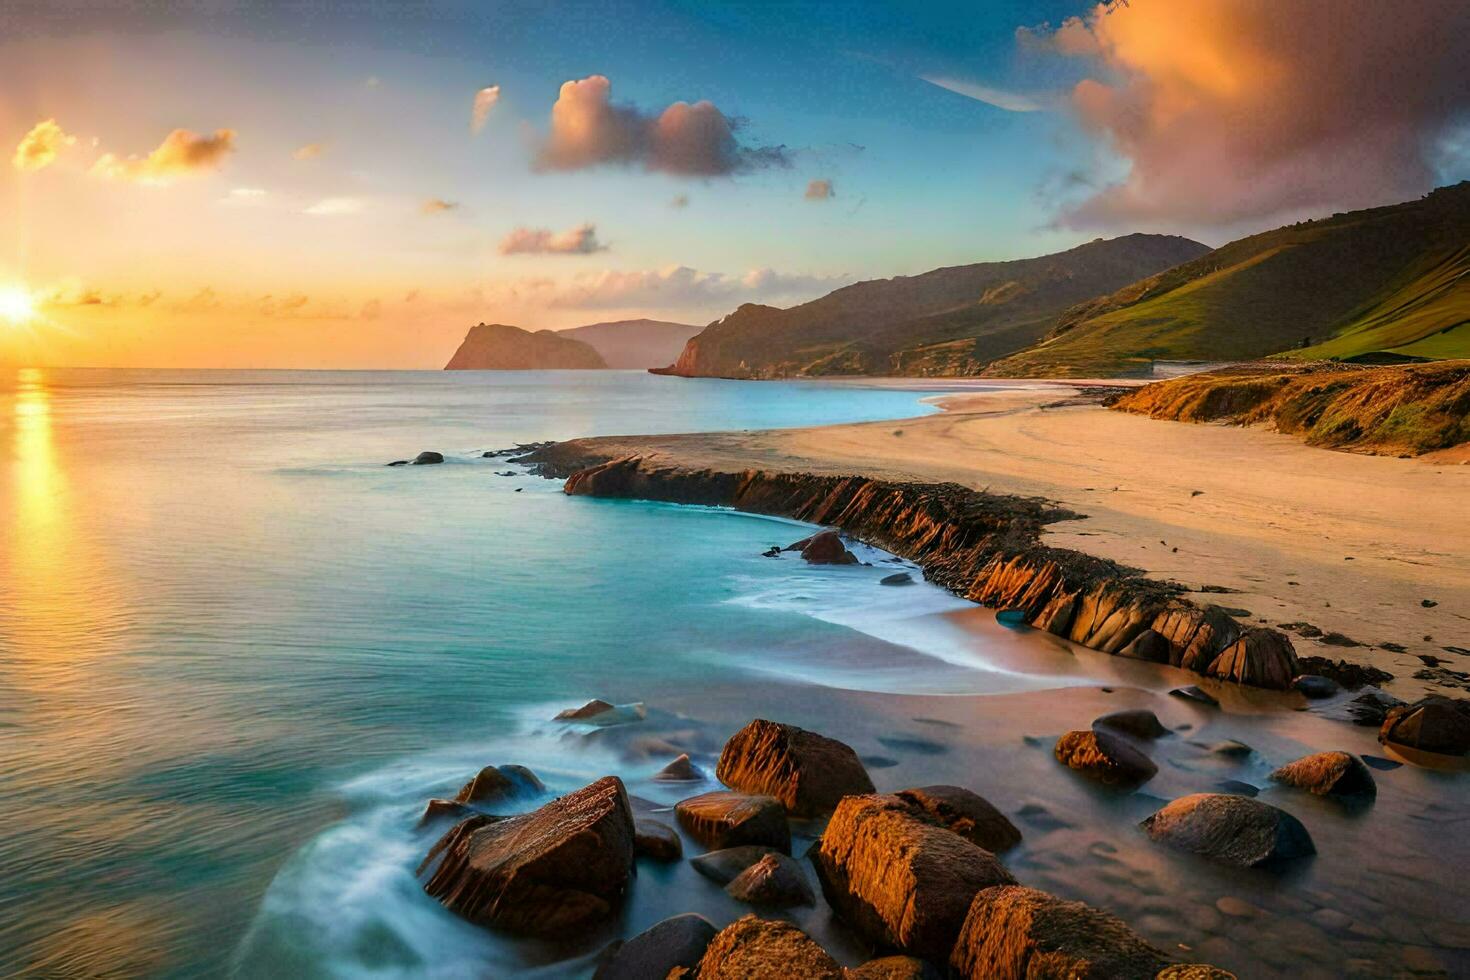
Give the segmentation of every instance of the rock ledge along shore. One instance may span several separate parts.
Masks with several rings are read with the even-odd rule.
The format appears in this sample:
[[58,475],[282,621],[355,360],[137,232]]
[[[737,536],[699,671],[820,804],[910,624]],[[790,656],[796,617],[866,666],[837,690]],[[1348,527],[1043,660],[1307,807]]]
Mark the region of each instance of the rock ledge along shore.
[[602,459],[584,443],[570,442],[543,449],[524,460],[543,476],[564,478],[566,494],[721,506],[832,527],[921,565],[927,578],[956,594],[986,606],[1017,612],[1031,625],[1101,652],[1168,664],[1225,681],[1284,691],[1301,672],[1288,635],[1274,628],[1240,625],[1221,608],[1196,604],[1179,584],[1147,578],[1140,570],[1075,551],[1040,544],[1043,526],[1083,516],[1038,499],[987,493],[951,483],[924,483],[754,470],[732,471],[686,468],[636,455]]

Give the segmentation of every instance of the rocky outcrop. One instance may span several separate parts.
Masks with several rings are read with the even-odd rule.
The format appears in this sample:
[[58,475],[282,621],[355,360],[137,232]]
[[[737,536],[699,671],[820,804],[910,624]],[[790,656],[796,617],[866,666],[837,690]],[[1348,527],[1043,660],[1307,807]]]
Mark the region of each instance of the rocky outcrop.
[[604,369],[608,366],[601,355],[588,343],[547,330],[531,332],[511,325],[481,323],[471,328],[460,346],[445,366],[445,370],[533,370],[556,369]]
[[1267,866],[1314,854],[1315,847],[1305,827],[1294,817],[1282,810],[1251,798],[1224,794],[1200,793],[1176,799],[1143,821],[1142,826],[1153,840],[1224,863],[1244,867]]
[[992,854],[954,833],[913,814],[908,803],[894,796],[849,796],[839,804],[812,858],[825,898],[836,913],[871,944],[938,962],[946,961],[975,894],[983,888],[1016,882]]
[[544,792],[545,787],[534,773],[526,767],[517,765],[486,766],[461,788],[453,799],[455,802],[468,804],[494,801],[520,795],[528,795]]
[[1168,964],[1166,955],[1140,937],[1117,917],[1079,902],[1065,901],[1035,889],[1012,886],[987,888],[975,896],[948,962],[956,975],[967,980],[1042,980],[1047,977],[1073,980],[1151,980]]
[[423,451],[418,454],[412,462],[416,465],[442,464],[445,460],[441,453],[434,451]]
[[666,977],[672,969],[696,968],[717,931],[713,924],[699,914],[687,913],[663,920],[619,946],[610,958],[594,973],[593,980],[644,980]]
[[449,909],[471,921],[521,934],[563,939],[586,924],[607,917],[620,904],[632,873],[634,846],[633,818],[627,793],[618,777],[606,777],[529,813],[505,818],[478,816],[462,821],[435,844],[418,872],[435,867],[423,887]]
[[793,906],[815,904],[815,897],[800,864],[785,854],[774,852],[764,855],[742,872],[726,886],[726,892],[734,899],[752,905],[783,908]]
[[1432,753],[1448,755],[1470,755],[1470,701],[1432,695],[1410,705],[1404,705],[1388,709],[1379,734],[1379,740],[1384,743]]
[[858,564],[858,558],[847,549],[838,532],[831,530],[824,530],[786,546],[782,551],[797,551],[806,562],[813,564],[822,564],[845,565]]
[[1056,743],[1054,754],[1059,762],[1110,785],[1134,786],[1157,775],[1157,767],[1149,758],[1117,734],[1105,728],[1091,730],[1079,730],[1066,733]]
[[828,814],[843,796],[873,793],[873,784],[856,753],[843,742],[791,725],[758,719],[749,723],[725,743],[715,774],[725,785],[743,792],[776,797],[792,816],[807,818]]
[[784,806],[775,797],[716,791],[687,799],[677,804],[675,810],[678,821],[690,835],[710,849],[717,850],[742,845],[765,845],[789,854],[790,848],[790,833]]
[[[1216,678],[1283,689],[1300,673],[1290,639],[1276,629],[1241,627],[1219,607],[1194,605],[1181,585],[1148,578],[1137,570],[1070,550],[1045,547],[1039,542],[1045,525],[1079,516],[1039,500],[986,493],[955,484],[900,483],[873,479],[748,470],[737,472],[694,469],[660,463],[643,456],[600,456],[595,441],[575,440],[538,452],[527,459],[542,475],[566,477],[565,493],[722,506],[828,526],[922,565],[927,579],[963,597],[991,607],[1019,611],[1031,625],[1108,654],[1120,654],[1150,629],[1168,643],[1167,663]],[[1151,637],[1147,644],[1157,652],[1160,640]]]
[[577,708],[564,710],[555,715],[554,720],[579,722],[587,725],[609,726],[645,720],[647,713],[646,706],[641,702],[622,705],[615,705],[600,699],[594,699]]
[[961,836],[980,847],[993,853],[1000,853],[1020,844],[1022,834],[1005,815],[984,798],[962,787],[946,785],[934,785],[903,790],[895,795],[911,807],[913,812]]
[[1330,751],[1312,754],[1281,767],[1270,773],[1273,780],[1321,795],[1342,796],[1376,796],[1376,784],[1368,767],[1359,759],[1345,752]]
[[753,915],[747,915],[721,930],[709,944],[694,976],[701,980],[750,980],[767,977],[786,977],[803,980],[843,980],[843,970],[836,961],[802,931],[789,923],[760,919]]

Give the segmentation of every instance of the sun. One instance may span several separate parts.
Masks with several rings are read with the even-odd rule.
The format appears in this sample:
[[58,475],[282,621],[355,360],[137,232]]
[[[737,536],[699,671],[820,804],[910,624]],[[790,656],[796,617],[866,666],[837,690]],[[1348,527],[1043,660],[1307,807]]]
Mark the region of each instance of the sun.
[[0,318],[14,325],[24,324],[35,318],[37,314],[35,299],[28,290],[20,286],[0,286]]

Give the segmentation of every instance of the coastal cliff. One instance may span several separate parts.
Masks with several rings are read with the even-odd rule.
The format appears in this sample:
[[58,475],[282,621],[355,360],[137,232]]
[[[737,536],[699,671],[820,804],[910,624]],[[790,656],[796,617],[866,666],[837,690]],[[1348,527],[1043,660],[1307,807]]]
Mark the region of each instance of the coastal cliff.
[[464,340],[446,365],[444,370],[527,370],[550,369],[606,369],[608,364],[590,344],[546,330],[531,332],[510,325],[481,323],[470,329]]
[[1019,611],[1028,624],[1101,652],[1168,664],[1222,680],[1284,690],[1300,671],[1291,641],[1279,630],[1239,625],[1223,610],[1190,602],[1180,585],[1147,578],[1139,570],[1071,550],[1046,547],[1039,542],[1044,525],[1082,517],[1038,499],[985,493],[951,483],[908,483],[847,476],[696,469],[657,463],[636,455],[608,459],[584,443],[570,442],[543,449],[523,459],[544,476],[566,478],[566,494],[721,506],[830,526],[919,564],[929,580],[965,598],[990,607]]

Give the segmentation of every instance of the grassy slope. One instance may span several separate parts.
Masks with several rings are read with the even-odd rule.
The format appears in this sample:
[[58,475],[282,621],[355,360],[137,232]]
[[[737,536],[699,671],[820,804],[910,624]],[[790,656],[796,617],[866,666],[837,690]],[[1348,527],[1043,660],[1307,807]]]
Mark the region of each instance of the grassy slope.
[[1417,201],[1288,226],[1233,242],[1203,257],[1066,312],[1048,339],[993,366],[987,373],[998,375],[1081,376],[1146,370],[1153,359],[1248,360],[1288,351],[1301,358],[1349,357],[1382,349],[1431,356],[1470,356],[1470,334],[1461,328],[1470,309],[1470,248],[1470,182],[1438,191]]
[[1244,366],[1182,377],[1137,388],[1113,400],[1110,407],[1162,419],[1197,422],[1216,421],[1244,424],[1272,424],[1281,431],[1300,435],[1310,444],[1373,454],[1412,455],[1448,448],[1470,441],[1470,360],[1437,363],[1375,367],[1324,363]]

